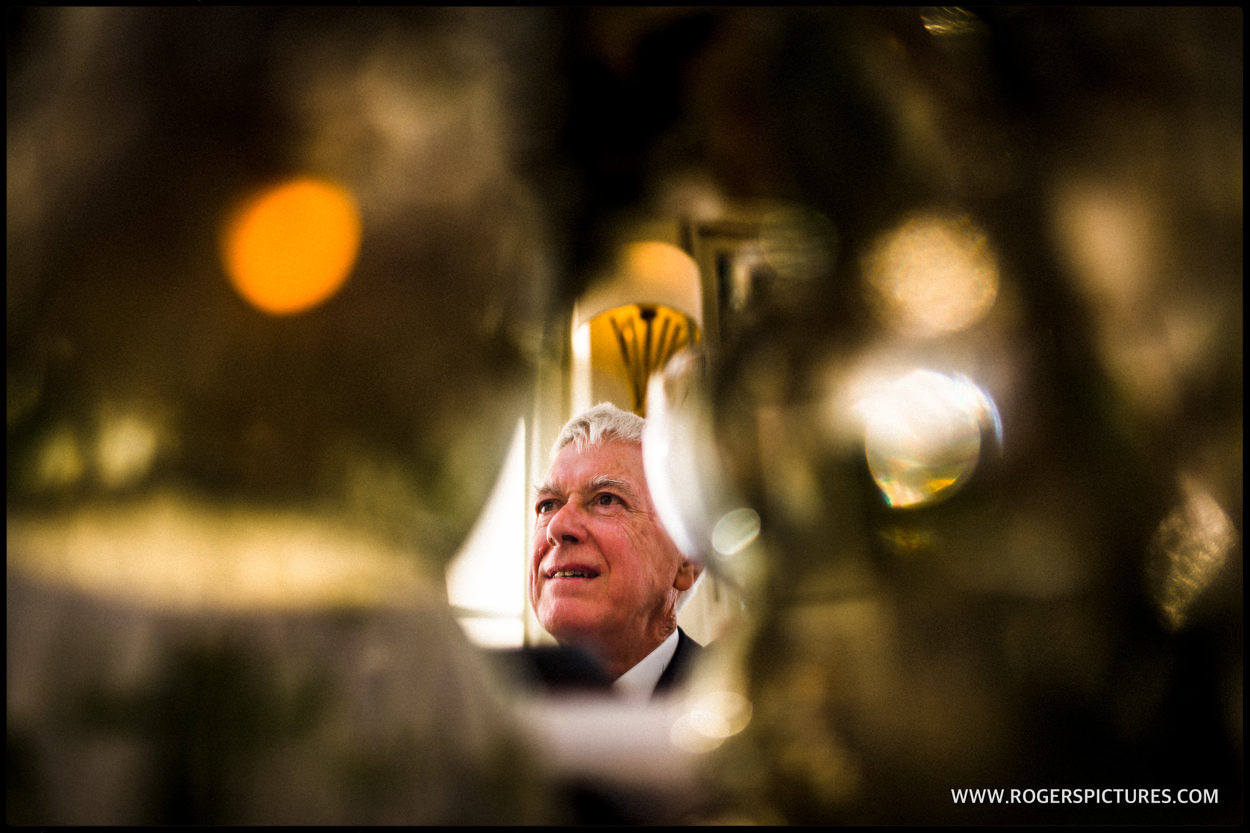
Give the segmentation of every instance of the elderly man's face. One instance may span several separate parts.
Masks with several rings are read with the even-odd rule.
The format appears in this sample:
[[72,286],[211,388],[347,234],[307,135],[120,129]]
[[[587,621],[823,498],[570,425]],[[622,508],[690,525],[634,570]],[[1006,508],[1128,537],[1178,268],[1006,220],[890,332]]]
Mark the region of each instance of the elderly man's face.
[[559,642],[581,645],[599,655],[610,670],[623,671],[647,654],[675,628],[675,602],[678,592],[692,586],[696,574],[659,523],[644,476],[641,448],[636,444],[611,441],[579,451],[574,445],[565,446],[556,457],[535,500],[536,517],[530,568],[530,598],[539,621]]

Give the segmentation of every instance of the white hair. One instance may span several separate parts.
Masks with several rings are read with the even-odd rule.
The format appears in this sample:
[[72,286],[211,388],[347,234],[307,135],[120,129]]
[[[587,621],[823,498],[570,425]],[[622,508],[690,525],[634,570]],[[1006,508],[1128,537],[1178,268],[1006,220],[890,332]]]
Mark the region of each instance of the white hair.
[[617,441],[641,445],[645,421],[642,417],[624,410],[609,402],[601,402],[569,420],[562,429],[552,449],[553,457],[567,445],[572,444],[579,450],[589,446],[597,446],[609,441]]

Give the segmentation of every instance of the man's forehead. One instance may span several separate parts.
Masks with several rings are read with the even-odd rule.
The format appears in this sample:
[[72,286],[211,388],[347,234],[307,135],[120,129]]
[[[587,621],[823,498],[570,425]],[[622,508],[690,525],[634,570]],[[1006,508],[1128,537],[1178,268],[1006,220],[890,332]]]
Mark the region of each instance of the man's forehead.
[[606,489],[618,491],[629,494],[636,494],[639,490],[630,480],[606,475],[598,475],[585,478],[574,479],[570,478],[549,477],[544,483],[536,487],[536,491],[543,494],[565,495],[576,491],[593,492]]
[[641,450],[635,446],[617,443],[589,446],[580,450],[570,445],[565,447],[553,462],[542,485],[537,490],[542,492],[561,494],[579,490],[589,490],[611,487],[642,494],[647,491],[641,463]]

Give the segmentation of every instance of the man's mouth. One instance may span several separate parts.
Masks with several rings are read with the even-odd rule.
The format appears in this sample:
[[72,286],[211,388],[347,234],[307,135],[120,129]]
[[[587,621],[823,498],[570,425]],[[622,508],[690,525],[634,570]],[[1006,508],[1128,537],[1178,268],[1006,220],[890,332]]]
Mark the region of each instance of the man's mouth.
[[594,578],[599,575],[597,571],[581,568],[564,568],[549,570],[546,575],[547,579],[556,578]]

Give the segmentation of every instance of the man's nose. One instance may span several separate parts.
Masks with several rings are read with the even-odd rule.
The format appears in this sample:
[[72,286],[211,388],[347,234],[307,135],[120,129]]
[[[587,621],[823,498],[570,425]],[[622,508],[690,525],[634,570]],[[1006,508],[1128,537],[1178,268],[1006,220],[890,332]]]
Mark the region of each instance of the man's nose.
[[552,544],[569,543],[576,543],[584,538],[584,520],[580,511],[575,502],[569,501],[563,505],[553,514],[548,523],[546,532],[548,541]]

